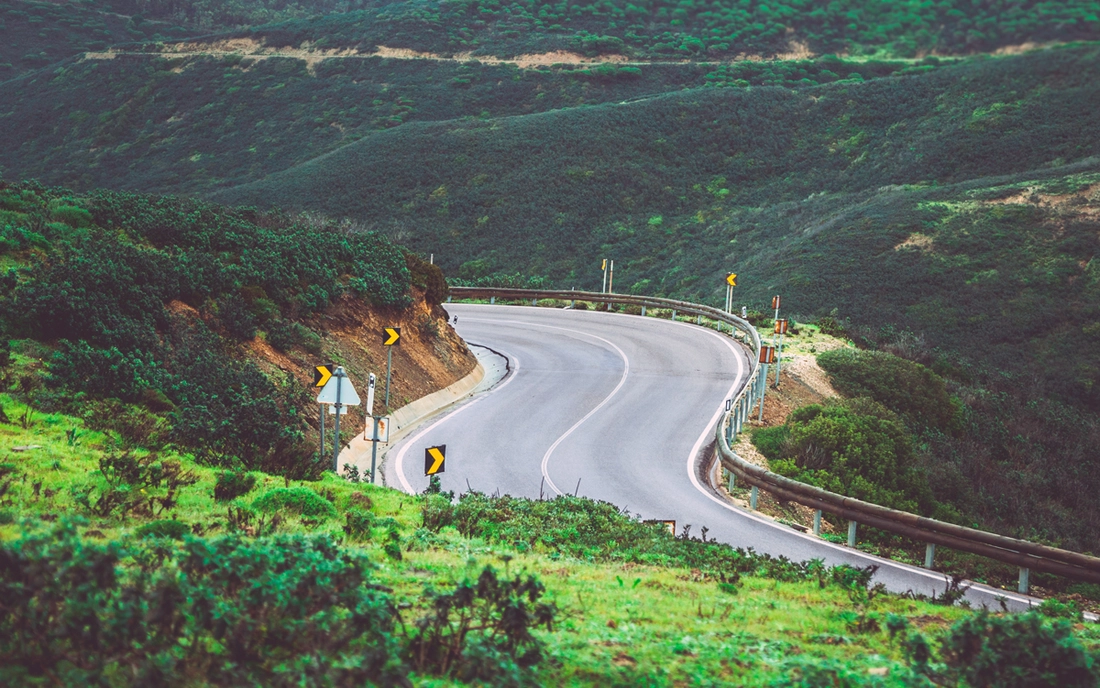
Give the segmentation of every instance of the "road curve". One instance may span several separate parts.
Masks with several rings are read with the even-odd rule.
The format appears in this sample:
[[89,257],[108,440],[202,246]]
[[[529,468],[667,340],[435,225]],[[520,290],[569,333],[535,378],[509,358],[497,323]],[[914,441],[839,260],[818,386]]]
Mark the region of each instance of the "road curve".
[[[895,592],[915,591],[932,595],[945,589],[944,575],[869,555],[804,534],[734,506],[719,497],[700,474],[701,461],[727,400],[744,385],[750,368],[746,352],[729,337],[695,325],[620,314],[510,306],[448,304],[448,312],[458,317],[457,330],[468,342],[492,348],[509,358],[511,372],[502,382],[418,430],[387,452],[386,483],[409,492],[421,492],[428,483],[422,466],[426,447],[447,444],[446,472],[441,475],[443,489],[535,497],[571,493],[608,501],[648,519],[676,520],[679,528],[690,523],[694,535],[706,526],[708,538],[794,560],[823,559],[829,564],[879,565],[876,579]],[[966,595],[973,604],[999,608],[1002,597],[1010,608],[1021,609],[1037,602],[1034,598],[976,585]]]

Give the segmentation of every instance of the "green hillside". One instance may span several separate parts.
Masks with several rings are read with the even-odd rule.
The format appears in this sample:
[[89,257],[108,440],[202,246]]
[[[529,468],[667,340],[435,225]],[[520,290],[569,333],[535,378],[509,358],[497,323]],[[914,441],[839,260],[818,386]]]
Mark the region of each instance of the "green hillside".
[[363,11],[257,27],[241,34],[263,39],[267,44],[298,46],[307,40],[319,48],[351,47],[370,52],[378,45],[450,54],[467,52],[503,56],[559,50],[574,50],[586,55],[623,54],[638,58],[712,59],[743,54],[773,56],[809,50],[814,53],[885,54],[908,57],[926,54],[972,54],[1031,41],[1094,40],[1100,37],[1100,16],[1094,3],[1087,0],[971,3],[954,0],[936,3],[847,0],[825,4],[795,0],[783,3],[728,3],[689,0],[636,2],[601,0],[502,2],[495,0],[458,0],[449,2],[417,1],[384,3]]
[[[403,240],[422,252],[433,252],[447,272],[470,280],[505,271],[545,276],[560,287],[598,287],[600,257],[615,257],[618,289],[721,303],[724,271],[737,270],[743,277],[737,300],[753,305],[780,289],[798,314],[822,316],[835,307],[857,327],[886,325],[922,332],[929,345],[1013,371],[1035,359],[1008,353],[1023,339],[1047,352],[1072,323],[1095,320],[1087,273],[1095,242],[1088,211],[1065,226],[1066,237],[1054,242],[1021,234],[1078,207],[997,206],[970,201],[1016,195],[1031,182],[1087,188],[1087,178],[1072,175],[1094,171],[1100,147],[1097,74],[1099,49],[1090,46],[968,62],[917,75],[796,90],[773,88],[697,89],[626,104],[612,104],[486,121],[412,124],[380,133],[254,184],[219,192],[220,201],[261,205],[277,197],[282,203],[403,229]],[[984,242],[956,240],[944,265],[924,252],[891,250],[914,233],[944,227],[957,234],[979,218],[991,236]],[[1097,404],[1093,347],[1086,346],[1083,365],[1054,371],[1064,396],[1082,395]],[[1014,302],[1025,297],[1065,307],[1047,310],[1041,333],[1020,329]],[[1019,242],[1044,255],[1037,277],[1027,279],[1015,269],[989,273],[995,262],[1035,259]],[[976,321],[940,315],[978,309],[983,337],[968,337]],[[1040,276],[1057,264],[1071,271],[1061,278]]]

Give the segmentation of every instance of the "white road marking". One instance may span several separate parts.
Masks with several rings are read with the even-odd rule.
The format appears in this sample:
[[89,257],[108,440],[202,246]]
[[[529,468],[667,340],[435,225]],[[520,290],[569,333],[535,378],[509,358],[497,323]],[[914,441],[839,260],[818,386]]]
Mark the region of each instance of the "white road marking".
[[[936,583],[946,585],[944,574],[867,554],[855,549],[841,546],[811,535],[783,526],[752,512],[743,510],[719,498],[701,484],[696,476],[695,461],[704,443],[715,434],[718,421],[725,413],[724,400],[714,414],[693,446],[687,458],[687,472],[694,487],[707,498],[725,509],[742,517],[748,518],[781,531],[786,535],[793,535],[804,539],[816,546],[829,548],[845,555],[862,559],[868,562],[905,571],[932,580]],[[1038,600],[1025,596],[981,585],[968,581],[975,589],[1029,606],[1036,604]],[[709,334],[722,339],[735,355],[737,361],[738,379],[733,385],[725,398],[733,398],[744,372],[744,361],[728,338],[713,332]]]
[[556,439],[543,456],[540,466],[541,473],[552,490],[559,495],[564,494],[556,485],[548,473],[548,464],[550,456],[561,443],[586,421],[608,403],[623,386],[629,374],[630,368],[629,359],[623,350],[611,341],[597,335],[574,329],[521,321],[493,319],[488,321],[469,317],[467,321],[513,324],[557,330],[594,338],[613,348],[623,360],[624,368],[622,375],[617,385],[602,401],[579,420],[562,435]]
[[481,401],[492,393],[496,392],[510,384],[517,376],[520,369],[520,362],[518,358],[506,352],[495,349],[500,353],[506,356],[512,364],[512,368],[504,382],[482,394],[482,395],[463,406],[443,416],[414,435],[405,442],[399,451],[395,459],[395,470],[402,489],[409,494],[415,494],[415,490],[409,482],[404,472],[403,463],[408,449],[424,435],[444,422],[463,412]]

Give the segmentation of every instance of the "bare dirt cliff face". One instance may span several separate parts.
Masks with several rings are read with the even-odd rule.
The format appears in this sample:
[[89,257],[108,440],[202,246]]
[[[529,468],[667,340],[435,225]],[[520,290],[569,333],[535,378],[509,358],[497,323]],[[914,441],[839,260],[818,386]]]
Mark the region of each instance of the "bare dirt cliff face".
[[[318,391],[313,386],[314,366],[334,364],[343,366],[365,405],[368,374],[373,372],[377,377],[375,414],[384,413],[387,347],[383,345],[385,327],[401,327],[401,340],[393,347],[392,388],[390,394],[390,408],[394,409],[446,387],[472,372],[477,364],[476,359],[448,322],[448,315],[442,306],[429,306],[421,290],[413,289],[414,304],[403,310],[372,307],[361,299],[347,297],[324,313],[308,321],[309,328],[321,336],[321,352],[315,353],[296,347],[287,353],[279,352],[258,336],[249,343],[250,354],[265,371],[275,379],[281,377],[302,388],[302,409],[311,427],[317,428],[319,408],[313,401]],[[341,421],[342,430],[361,431],[364,426],[366,406],[351,408]]]

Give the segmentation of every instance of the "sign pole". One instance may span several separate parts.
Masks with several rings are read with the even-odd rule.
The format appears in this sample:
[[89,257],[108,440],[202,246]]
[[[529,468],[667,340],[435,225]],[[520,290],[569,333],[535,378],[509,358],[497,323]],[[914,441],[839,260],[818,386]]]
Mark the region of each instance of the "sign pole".
[[390,407],[389,403],[390,395],[392,360],[392,345],[387,348],[387,364],[386,387],[384,406],[387,413]]
[[335,411],[334,448],[333,452],[334,462],[334,471],[339,475],[339,467],[338,458],[340,442],[340,416],[343,405],[341,402],[341,386],[342,380],[345,375],[342,367],[338,367],[336,373],[337,379]]
[[377,484],[375,479],[376,469],[376,462],[378,439],[378,417],[373,415],[373,437],[372,446],[371,469],[371,484]]
[[320,444],[319,457],[323,457],[325,453],[325,408],[324,404],[319,404],[320,416]]
[[607,293],[607,259],[605,258],[602,263],[603,278],[601,290],[601,293]]
[[764,404],[766,389],[766,380],[768,372],[768,364],[764,363],[763,367],[762,383],[760,387],[760,397],[759,420],[761,422],[763,421],[764,409]]

